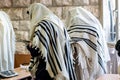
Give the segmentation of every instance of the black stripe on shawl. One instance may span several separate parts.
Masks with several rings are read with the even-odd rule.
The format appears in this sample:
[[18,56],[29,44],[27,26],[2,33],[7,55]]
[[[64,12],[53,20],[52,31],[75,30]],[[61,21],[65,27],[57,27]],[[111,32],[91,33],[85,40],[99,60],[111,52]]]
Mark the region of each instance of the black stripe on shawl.
[[[97,41],[98,42],[98,46],[101,48],[99,49],[102,54],[103,57],[106,57],[103,54],[104,53],[104,49],[103,48],[104,48],[103,45],[101,45],[99,41]],[[103,48],[102,48],[103,47]]]
[[[75,37],[72,37],[70,38],[76,41],[78,41],[82,40],[86,42],[93,50],[97,51],[97,45],[93,43],[93,42],[88,39]],[[98,55],[99,55],[99,54],[98,53]],[[101,59],[102,59],[102,58],[101,57]]]
[[66,67],[69,74],[69,76],[70,80],[76,80],[75,73],[73,69],[73,65],[70,57],[70,51],[67,50],[69,50],[66,42],[65,46],[65,50],[66,56],[67,62],[66,60],[67,64],[66,63],[67,67]]
[[[101,51],[101,53],[104,53],[104,50],[102,49],[104,48],[102,44],[100,44],[99,40],[97,42],[98,42],[98,44],[100,46],[100,51]],[[103,47],[103,48],[102,48]],[[103,56],[104,57],[104,56]]]
[[32,63],[32,66],[28,68],[31,70],[33,67],[38,61],[38,58],[35,62],[34,59],[32,56],[30,63]]
[[[57,35],[56,35],[57,33],[55,33],[56,31],[54,30],[54,26],[50,23],[47,21],[44,20],[39,25],[44,25],[44,26],[42,26],[42,28],[46,29],[46,33],[47,33],[47,35],[50,35],[48,36],[49,37],[50,41],[52,43],[52,47],[55,47],[53,48],[54,53],[59,53],[57,52],[56,44],[57,42],[56,42],[56,39],[53,39],[53,38],[57,38]],[[57,58],[57,54],[54,54],[58,65],[58,66],[62,72],[62,69]],[[52,28],[52,29],[49,29],[49,28]],[[49,25],[47,26],[47,25]],[[54,32],[54,33],[53,32]]]
[[64,30],[64,34],[67,39],[67,34],[65,33],[67,33],[65,28]]
[[94,37],[98,37],[97,36],[89,32],[85,31],[69,31],[71,32],[67,32],[70,34],[75,32],[80,33],[87,33],[94,36]]
[[[53,37],[53,33],[52,32],[55,32],[54,28],[53,28],[53,25],[51,24],[49,25],[47,21],[42,21],[41,23],[39,23],[39,25],[42,29],[44,29],[44,31],[45,31],[50,39],[50,42],[51,42],[54,48],[53,49],[55,49],[55,50],[53,50],[54,51],[54,56],[55,56],[59,68],[62,71],[62,69],[57,58],[56,58],[57,56],[56,56],[55,51],[56,51],[57,54],[57,51],[55,46],[57,45],[55,44],[56,43],[53,38],[55,38],[55,37]],[[48,29],[52,27],[52,29]],[[53,29],[53,30],[52,29]],[[52,31],[51,30],[52,30]],[[54,33],[55,34],[55,33]],[[50,61],[50,60],[49,61]],[[51,62],[50,62],[51,63]],[[51,68],[52,68],[52,67]]]
[[[53,25],[51,25],[53,24],[48,22],[48,21],[46,21],[51,27],[49,28],[53,28],[49,31],[51,32],[52,29],[53,33],[50,33],[51,37],[52,37],[51,40],[52,46],[57,46],[56,43],[57,43],[56,38],[58,37],[57,34],[57,32],[55,30]],[[58,54],[57,47],[54,47],[53,50],[55,54],[56,52],[55,56],[56,60],[61,71],[62,71],[62,69],[60,65],[59,60],[56,58],[58,57],[57,54]],[[55,39],[53,39],[54,37]]]
[[[77,29],[73,30],[67,33],[71,34],[75,32],[80,33],[84,32],[94,36],[94,37],[98,37],[96,35],[86,31],[80,31],[80,29]],[[102,46],[98,40],[97,41],[97,42],[101,49],[102,49],[102,48],[103,44]],[[103,53],[103,50],[100,51]],[[78,30],[78,31],[77,32],[77,30]],[[92,45],[91,44],[91,46],[92,46]]]
[[[100,40],[96,41],[98,42],[98,45],[100,46],[101,50],[103,46],[99,41]],[[103,52],[104,51],[102,51],[102,52]]]
[[[97,45],[93,43],[93,42],[89,40],[84,38],[72,37],[72,39],[78,41],[82,40],[86,42],[90,47],[96,51],[97,51]],[[98,57],[98,62],[103,70],[104,72],[105,74],[106,72],[104,66],[101,64],[104,64],[102,59],[100,55],[98,54],[97,53]]]
[[102,59],[101,58],[99,54],[98,57],[98,61],[100,65],[104,72],[105,74],[106,72],[106,71],[103,65],[101,64],[104,64]]
[[[54,29],[52,24],[44,20],[39,24],[42,25],[40,24],[46,25],[44,27],[46,28],[47,34],[48,35],[49,35],[50,40],[53,40],[51,41],[53,44],[53,46],[56,46],[56,41],[55,40],[57,39],[52,39],[58,37],[54,34],[57,34],[55,33],[56,31]],[[54,47],[56,52],[58,53],[57,50],[57,49],[58,48]],[[49,28],[50,28],[50,29],[49,30]],[[52,28],[52,29],[51,30],[51,28]]]
[[[99,63],[105,74],[106,72],[105,69],[103,65],[104,65],[103,61],[100,55],[97,53],[98,56],[98,63]],[[92,47],[92,45],[95,45],[97,50],[97,46],[92,42],[90,40],[87,40],[87,39],[85,41],[90,47],[94,48],[95,51],[95,47]],[[96,50],[96,51],[98,51]],[[102,65],[103,64],[103,65]]]
[[92,42],[92,41],[88,39],[84,39],[84,40],[90,47],[96,51],[99,51],[97,49],[97,45]]
[[71,28],[67,30],[69,32],[76,29],[77,30],[89,30],[97,34],[98,38],[99,36],[99,35],[96,30],[97,30],[95,27],[86,25],[74,25],[69,27]]
[[98,30],[94,27],[89,25],[73,25],[69,27],[71,28],[75,26],[83,26],[92,28]]
[[96,44],[94,44],[91,40],[83,38],[75,37],[71,37],[72,40],[81,41],[79,40],[84,40],[90,47],[96,51],[97,51],[97,47]]
[[[76,80],[75,71],[74,73],[73,66],[70,55],[71,53],[70,48],[70,44],[71,43],[67,42],[65,44],[65,54],[66,52],[65,57],[65,62],[67,70],[69,74],[70,80]],[[67,32],[64,28],[64,34],[67,40]]]
[[[103,66],[104,64],[102,59],[100,55],[99,54],[98,52],[97,56],[98,54],[98,61],[104,72],[105,73],[106,73],[105,68]],[[90,40],[85,40],[85,41],[89,46],[93,48],[92,45],[94,44],[95,46],[95,44],[90,42]],[[97,49],[97,46],[96,47]],[[96,49],[96,51],[97,51],[97,50]],[[102,64],[103,64],[103,65],[102,66]]]
[[[105,73],[106,73],[105,68],[103,66],[104,64],[102,59],[100,55],[98,53],[98,62],[102,68],[104,72]],[[92,47],[93,43],[95,45],[94,43],[88,42],[91,40],[85,42],[87,43],[87,44]],[[96,45],[96,47],[97,47],[97,46]],[[96,49],[96,51],[97,51],[97,50]],[[102,66],[102,64],[103,64],[103,65]]]
[[[72,75],[70,71],[71,66],[69,60],[68,62],[69,56],[68,55],[67,46],[65,44],[65,53],[67,54],[65,54],[67,58],[65,59],[67,59],[66,63],[66,67],[69,74],[70,78],[72,77]],[[72,79],[70,79],[70,80],[71,80]]]
[[36,32],[35,30],[35,35],[37,35],[39,39],[47,50],[48,50],[48,45],[47,41],[44,37],[40,32],[38,29]]
[[[41,42],[48,51],[49,52],[50,51],[48,47],[49,46],[46,39],[44,37],[40,32],[38,33],[39,32],[35,32]],[[55,66],[54,60],[53,60],[51,55],[49,53],[46,55],[49,55],[48,59],[50,63],[49,63],[52,67],[53,64]],[[58,70],[54,67],[55,68],[51,67],[52,71],[54,75],[58,73],[58,72],[55,71]],[[39,30],[38,29],[38,31],[39,31]],[[45,45],[45,43],[46,43],[46,44]],[[50,62],[50,61],[51,61],[52,62]],[[57,70],[54,70],[55,69]]]
[[[85,28],[89,28],[93,30],[93,29],[96,30],[97,30],[94,26],[84,25],[72,25],[74,26],[70,26],[70,28],[76,28],[80,27]],[[73,29],[72,31],[68,32],[68,33],[72,34],[70,33],[79,32],[77,33],[81,32],[85,32],[94,36],[97,37],[97,36],[89,32],[85,31],[80,31],[80,29],[74,29],[76,30]],[[97,42],[100,47],[101,49],[103,45],[101,44],[100,44],[99,40],[97,40]],[[99,37],[100,35],[98,33],[98,39]],[[103,53],[103,49],[101,52]],[[77,32],[77,30],[78,30],[78,31]]]
[[[89,28],[89,29],[92,29],[93,31],[98,30],[94,26],[89,26],[89,25],[72,25],[72,26],[70,26],[70,28],[78,28],[81,27],[81,28]],[[71,31],[67,33],[74,33],[74,32],[80,32],[80,29],[75,29],[75,30],[74,29]],[[102,44],[100,44],[99,40],[97,41],[99,46],[100,45],[100,48],[102,48],[103,46]],[[85,31],[86,33],[93,35],[93,36],[97,37],[96,35],[92,34],[92,33]],[[99,39],[100,34],[98,34],[96,31],[97,34]],[[103,50],[101,52],[103,52]],[[77,30],[79,30],[77,31]],[[93,29],[94,29],[94,30]],[[82,31],[81,31],[82,32]]]

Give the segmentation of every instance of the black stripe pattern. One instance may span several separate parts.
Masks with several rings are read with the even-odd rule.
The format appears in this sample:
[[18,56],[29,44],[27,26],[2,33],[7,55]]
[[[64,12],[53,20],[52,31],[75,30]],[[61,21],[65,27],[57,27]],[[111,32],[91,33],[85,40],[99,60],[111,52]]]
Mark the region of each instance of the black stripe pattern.
[[[104,73],[106,73],[105,63],[103,58],[104,58],[103,44],[101,44],[100,37],[101,36],[99,32],[97,31],[100,31],[95,28],[97,27],[86,25],[71,25],[73,26],[69,26],[71,27],[67,30],[73,42],[77,42],[82,40],[90,47],[95,51],[96,54],[97,52],[98,58],[98,62],[100,66]],[[91,36],[89,37],[85,35],[87,35]]]
[[[44,55],[46,63],[46,70],[48,70],[48,73],[53,73],[49,75],[51,75],[51,77],[56,77],[57,75],[65,70],[66,70],[67,74],[69,74],[69,76],[70,80],[76,80],[75,77],[74,71],[73,68],[71,59],[70,54],[70,48],[67,42],[66,43],[65,41],[67,40],[63,41],[65,42],[64,45],[64,47],[58,45],[62,43],[59,42],[60,38],[59,40],[60,36],[58,35],[62,33],[59,33],[58,28],[57,26],[53,26],[55,25],[49,21],[45,20],[42,20],[36,27],[33,39],[33,43],[34,42],[36,41],[38,45],[39,43],[38,47],[41,52],[42,56]],[[35,66],[37,66],[37,68],[39,63],[40,65],[39,59],[37,63],[33,63],[35,62],[34,59],[34,58],[32,58],[31,63],[32,64],[34,64],[34,66],[33,65],[29,67],[32,69]],[[68,36],[65,34],[68,34],[64,31],[63,31],[65,35],[63,35],[65,39],[65,36]],[[62,53],[61,54],[59,50],[64,50],[65,50],[64,52],[62,51]],[[65,49],[60,49],[60,48],[64,48]],[[35,58],[40,58],[41,57],[37,57]],[[62,59],[63,57],[63,60],[60,59]],[[61,57],[62,54],[62,58]],[[38,71],[37,69],[36,71]],[[34,46],[34,43],[33,44]],[[63,55],[64,54],[66,55]]]

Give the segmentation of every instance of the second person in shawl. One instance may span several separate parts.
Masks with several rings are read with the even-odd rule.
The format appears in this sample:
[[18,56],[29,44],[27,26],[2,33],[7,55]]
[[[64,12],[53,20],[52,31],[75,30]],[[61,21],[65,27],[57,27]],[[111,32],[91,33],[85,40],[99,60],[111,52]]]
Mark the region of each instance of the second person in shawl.
[[110,59],[110,57],[108,51],[107,45],[105,41],[105,37],[104,36],[102,27],[100,23],[97,18],[88,11],[81,7],[77,7],[77,8],[72,9],[68,11],[68,16],[67,14],[66,22],[68,33],[70,36],[72,40],[71,43],[72,43],[73,53],[75,61],[75,70],[77,77],[78,80],[96,80],[96,78],[103,74],[107,73],[107,63]]

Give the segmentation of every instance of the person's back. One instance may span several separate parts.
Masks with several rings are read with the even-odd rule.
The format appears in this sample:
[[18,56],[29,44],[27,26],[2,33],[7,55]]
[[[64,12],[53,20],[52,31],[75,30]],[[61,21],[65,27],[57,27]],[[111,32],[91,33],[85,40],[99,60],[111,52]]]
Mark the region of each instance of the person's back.
[[[73,55],[75,55],[74,57],[76,60],[75,67],[77,78],[79,80],[94,80],[99,76],[103,74],[107,73],[106,65],[109,60],[109,54],[107,49],[107,45],[104,40],[102,28],[99,22],[95,16],[94,16],[88,11],[81,7],[77,7],[77,8],[72,9],[68,11],[68,16],[67,14],[66,23],[69,36],[70,35],[72,42],[73,51],[74,51]],[[79,72],[78,70],[79,68]]]
[[15,36],[12,25],[10,21],[9,17],[5,12],[1,11],[0,12],[0,72],[9,70],[13,70],[14,68],[14,60],[15,46]]
[[39,3],[34,3],[36,4],[32,4],[28,9],[28,13],[29,13],[31,17],[31,21],[30,38],[30,43],[27,47],[30,52],[32,57],[31,60],[30,64],[29,69],[32,74],[33,78],[34,76],[36,80],[54,80],[52,79],[59,80],[76,80],[73,68],[72,63],[70,56],[70,48],[68,47],[67,40],[67,34],[64,28],[62,21],[55,15],[46,7],[43,5]]

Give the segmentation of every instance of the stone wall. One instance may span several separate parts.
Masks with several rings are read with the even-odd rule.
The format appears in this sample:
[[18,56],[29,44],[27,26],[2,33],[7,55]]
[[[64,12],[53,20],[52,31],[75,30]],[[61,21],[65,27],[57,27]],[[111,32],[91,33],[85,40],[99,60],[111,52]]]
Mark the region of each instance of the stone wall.
[[89,11],[91,12],[99,19],[100,16],[99,12],[100,14],[99,6],[100,8],[99,1],[101,0],[0,0],[0,10],[2,10],[6,12],[10,17],[11,21],[12,21],[16,36],[16,52],[24,53],[28,53],[28,52],[25,46],[25,41],[29,40],[28,39],[30,26],[29,20],[29,16],[26,14],[27,8],[30,4],[38,2],[43,3],[45,5],[56,14],[59,18],[63,20],[65,19],[66,11],[70,8],[81,6],[85,8]]

